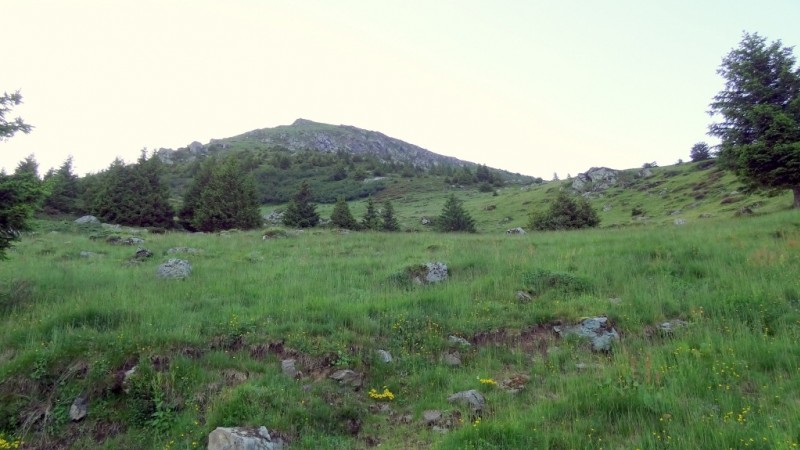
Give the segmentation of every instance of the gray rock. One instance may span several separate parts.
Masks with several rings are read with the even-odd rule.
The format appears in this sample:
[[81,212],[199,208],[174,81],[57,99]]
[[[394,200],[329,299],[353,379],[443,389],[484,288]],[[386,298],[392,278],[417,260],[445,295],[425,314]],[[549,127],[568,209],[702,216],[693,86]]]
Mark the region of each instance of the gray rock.
[[506,234],[509,235],[525,235],[526,233],[523,228],[519,227],[518,227],[506,230]]
[[605,190],[617,184],[619,171],[613,169],[602,167],[592,167],[587,172],[578,174],[572,181],[572,188],[579,192],[596,192]]
[[75,224],[100,224],[100,220],[94,216],[90,215],[86,215],[79,218],[74,221]]
[[80,257],[89,258],[96,256],[97,256],[97,254],[92,252],[86,251],[81,251],[80,253]]
[[302,378],[303,374],[295,367],[296,361],[293,359],[287,359],[282,361],[281,362],[281,368],[283,373],[291,378],[296,379]]
[[141,247],[139,247],[136,252],[134,256],[135,259],[142,260],[147,258],[152,257],[153,253],[149,250],[145,248]]
[[347,369],[341,369],[343,370],[338,370],[328,377],[339,382],[339,384],[351,386],[355,388],[361,387],[363,383],[363,378],[361,374],[351,370]]
[[432,426],[438,424],[442,419],[442,412],[437,410],[427,410],[423,412],[423,423],[427,426]]
[[602,210],[605,212],[610,211],[614,208],[611,205],[607,204],[605,205],[604,205]]
[[585,319],[578,324],[569,326],[554,326],[553,329],[559,336],[564,337],[571,335],[575,335],[589,339],[591,343],[593,351],[607,352],[611,350],[612,341],[620,339],[616,329],[610,328],[606,317],[595,317]]
[[392,356],[388,351],[384,350],[377,350],[377,353],[380,359],[383,363],[391,363],[393,360]]
[[157,268],[157,276],[170,279],[182,279],[186,278],[191,274],[192,268],[191,264],[188,261],[179,259],[171,259]]
[[186,247],[174,247],[176,248],[171,248],[167,250],[168,255],[169,254],[180,254],[178,253],[195,254],[202,253],[202,250],[194,248]]
[[443,354],[442,359],[445,364],[452,367],[457,367],[461,365],[461,361],[459,352],[450,352]]
[[682,328],[688,326],[688,322],[680,319],[674,319],[669,321],[661,323],[658,327],[660,331],[664,334],[671,334],[677,329]]
[[682,218],[678,218],[674,220],[674,224],[677,225],[682,225],[686,224],[686,220]]
[[530,376],[520,374],[504,379],[500,384],[500,388],[511,394],[515,394],[525,389],[526,385],[530,382]]
[[264,217],[264,220],[269,223],[277,225],[283,223],[284,212],[276,210],[274,210]]
[[523,303],[528,303],[532,300],[532,296],[527,292],[523,291],[517,291],[516,294],[516,298],[518,302]]
[[429,225],[433,222],[428,218],[426,217],[422,217],[421,220],[421,224],[424,225]]
[[448,336],[448,341],[450,345],[467,347],[471,346],[470,342],[469,342],[465,339],[461,337],[453,335]]
[[75,421],[79,421],[86,417],[88,413],[88,398],[81,396],[76,397],[69,409],[69,414],[70,420]]
[[228,428],[218,427],[209,434],[207,450],[277,450],[285,448],[281,439],[272,439],[267,429],[262,426],[257,429],[241,427]]
[[456,393],[448,397],[448,401],[452,403],[454,402],[466,404],[470,407],[473,412],[477,412],[482,411],[485,405],[485,399],[479,391],[475,390],[469,390]]
[[706,219],[714,217],[713,216],[713,215],[709,213],[703,213],[699,215],[698,218],[702,219]]
[[437,283],[446,280],[448,276],[448,269],[447,265],[441,262],[429,262],[425,264],[427,271],[425,278],[426,283]]

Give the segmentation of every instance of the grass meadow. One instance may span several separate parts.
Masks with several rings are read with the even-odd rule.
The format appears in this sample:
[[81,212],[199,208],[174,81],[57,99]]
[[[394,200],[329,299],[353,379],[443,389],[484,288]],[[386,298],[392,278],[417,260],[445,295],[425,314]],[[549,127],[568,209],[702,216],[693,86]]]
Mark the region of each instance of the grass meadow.
[[[319,229],[263,241],[259,231],[216,234],[144,234],[145,246],[155,255],[140,262],[130,261],[137,248],[112,245],[75,226],[43,221],[37,233],[23,237],[0,269],[0,448],[205,449],[207,434],[217,426],[265,426],[298,449],[405,448],[466,449],[793,449],[800,443],[800,217],[794,210],[734,219],[693,221],[679,227],[672,224],[507,236],[498,231],[472,235],[413,232],[390,234]],[[551,327],[598,315],[607,316],[621,336],[609,353],[594,353],[582,339],[558,338]],[[406,267],[440,260],[449,266],[450,279],[435,285],[418,285],[406,279]],[[194,270],[187,280],[157,279],[156,267],[172,256],[190,260]],[[451,393],[479,389],[488,403],[480,415],[446,400]],[[362,388],[343,387],[326,376],[341,367],[364,374]],[[474,344],[460,350],[461,366],[451,366],[441,361],[453,334]],[[69,420],[68,409],[77,395],[89,399],[88,417],[76,423]],[[423,423],[425,410],[438,410],[451,419],[445,433]],[[280,359],[288,354],[297,359],[304,376],[295,380],[282,373]],[[525,388],[513,395],[500,387],[505,379],[520,379]],[[199,254],[167,255],[173,246],[202,249]],[[666,333],[658,325],[679,320],[686,324]],[[383,364],[376,351],[390,351],[394,361]],[[530,293],[531,301],[519,301],[517,291]],[[122,383],[122,373],[136,366],[135,373]],[[392,399],[368,392],[392,392]]]

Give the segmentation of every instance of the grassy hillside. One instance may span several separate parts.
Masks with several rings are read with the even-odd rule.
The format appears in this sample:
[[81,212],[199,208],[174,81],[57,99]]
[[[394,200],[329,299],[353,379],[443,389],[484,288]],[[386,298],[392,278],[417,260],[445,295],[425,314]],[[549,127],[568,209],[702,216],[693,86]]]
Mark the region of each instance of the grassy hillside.
[[[611,204],[602,215],[606,229],[507,236],[498,231],[524,223],[527,210],[544,205],[561,183],[550,183],[536,190],[463,195],[483,232],[476,235],[341,233],[331,230],[310,230],[281,239],[261,240],[261,232],[143,235],[154,256],[137,263],[130,260],[136,248],[107,244],[100,231],[44,222],[36,234],[26,236],[0,267],[0,446],[22,441],[24,448],[188,449],[206,447],[205,437],[217,426],[262,425],[290,442],[291,448],[428,448],[447,449],[528,448],[532,449],[795,448],[800,444],[800,350],[796,344],[800,336],[800,218],[795,210],[730,219],[740,205],[762,202],[756,213],[783,209],[786,199],[744,199],[719,205],[731,189],[724,176],[710,183],[710,172],[689,165],[657,171],[649,186],[591,199],[596,206]],[[596,353],[578,337],[559,338],[552,327],[604,315],[621,335],[609,353]],[[418,191],[400,181],[380,194],[392,195],[405,228],[419,228],[418,216],[437,214],[444,196]],[[187,281],[157,279],[154,273],[172,247],[195,247],[202,253],[183,255],[195,268]],[[405,277],[408,268],[430,261],[446,262],[451,278],[436,285],[416,285]],[[487,400],[480,415],[447,400],[450,394],[476,388]],[[362,388],[342,386],[326,376],[343,367],[364,374]],[[457,350],[448,340],[451,335],[467,339],[473,345],[459,349],[461,366],[447,365],[442,354]],[[77,396],[88,398],[89,415],[80,422],[69,421],[69,407]],[[297,380],[282,373],[280,360],[292,356],[305,375]],[[425,410],[439,410],[445,418],[438,431],[423,420]],[[630,209],[640,205],[651,219],[632,220]],[[523,390],[513,395],[501,387],[504,379]],[[395,360],[385,365],[375,352],[388,350]],[[673,332],[659,331],[665,321],[673,321]],[[673,226],[674,217],[685,217],[687,225]],[[517,299],[518,290],[530,294],[530,301]],[[393,400],[368,393],[392,392]],[[123,383],[125,371],[137,370]]]

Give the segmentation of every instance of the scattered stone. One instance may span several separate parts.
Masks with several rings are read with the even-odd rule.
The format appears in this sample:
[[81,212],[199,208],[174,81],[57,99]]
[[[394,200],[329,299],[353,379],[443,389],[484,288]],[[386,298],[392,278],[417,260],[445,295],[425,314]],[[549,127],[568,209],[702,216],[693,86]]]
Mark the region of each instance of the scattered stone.
[[658,328],[662,333],[668,335],[673,333],[677,329],[682,328],[688,326],[688,322],[680,319],[674,319],[669,321],[661,323]]
[[133,366],[131,369],[124,371],[121,384],[123,392],[127,394],[130,393],[130,378],[135,375],[137,370],[138,366]]
[[351,386],[355,388],[361,387],[363,383],[363,378],[361,374],[351,370],[347,369],[338,370],[328,377],[339,382],[339,384],[344,385]]
[[516,298],[518,302],[523,303],[528,303],[532,301],[532,297],[528,292],[522,291],[517,291],[516,294]]
[[153,253],[149,250],[145,248],[141,247],[138,247],[136,252],[133,258],[137,260],[143,260],[147,258],[152,257]]
[[442,419],[442,412],[437,410],[427,410],[423,412],[423,421],[426,426],[432,426],[438,424]]
[[506,234],[509,235],[525,235],[526,233],[523,228],[519,227],[518,227],[506,230]]
[[131,246],[144,244],[145,240],[137,237],[131,237],[123,238],[120,236],[112,235],[114,236],[109,236],[106,240],[109,244],[118,245],[127,245]]
[[278,225],[283,223],[284,213],[285,212],[275,210],[271,211],[268,215],[264,217],[264,220],[269,223]]
[[605,190],[617,184],[618,178],[620,171],[603,167],[592,167],[587,172],[578,174],[572,181],[572,188],[579,192],[597,192]]
[[194,248],[186,247],[177,247],[175,248],[171,248],[167,250],[168,255],[169,254],[176,254],[180,253],[195,254],[202,253],[202,250]]
[[89,251],[81,251],[80,253],[80,257],[89,258],[96,256],[97,256],[97,254]]
[[281,229],[270,229],[265,232],[262,236],[262,240],[279,239],[283,239],[289,237],[289,234],[285,230]]
[[611,205],[607,204],[606,203],[603,207],[603,212],[607,212],[612,210],[614,208]]
[[672,216],[681,214],[683,211],[681,209],[677,209],[670,212],[670,213],[668,214]]
[[233,369],[224,369],[221,374],[225,381],[229,385],[236,385],[244,383],[248,379],[248,375],[246,373]]
[[580,370],[593,369],[599,369],[602,367],[598,364],[589,364],[581,362],[575,364],[575,367]]
[[622,303],[622,299],[619,297],[612,297],[608,299],[609,302],[613,304],[618,305]]
[[686,224],[686,220],[682,218],[678,218],[674,220],[674,224],[680,226],[680,225],[684,225]]
[[472,346],[471,345],[467,340],[461,337],[453,335],[448,336],[448,341],[450,345],[468,347]]
[[208,450],[276,450],[285,448],[283,441],[280,438],[272,439],[266,427],[261,426],[257,429],[241,427],[228,428],[218,427],[208,435]]
[[96,217],[92,215],[86,215],[79,218],[74,221],[75,224],[100,224],[100,220]]
[[703,213],[698,216],[699,219],[708,219],[713,217],[713,215],[709,213]]
[[612,340],[618,340],[619,336],[617,332],[614,328],[609,328],[608,319],[605,317],[594,317],[582,320],[579,324],[568,326],[554,326],[553,329],[559,336],[564,337],[571,335],[575,335],[589,339],[591,343],[593,351],[604,352],[609,352],[611,349]]
[[392,356],[388,351],[384,350],[377,350],[377,353],[380,359],[383,363],[391,363],[393,360]]
[[171,259],[157,268],[157,275],[162,278],[175,279],[185,279],[191,274],[192,268],[191,264],[188,261],[179,259]]
[[432,222],[429,218],[425,217],[422,217],[421,220],[421,224],[424,225],[431,225],[432,223]]
[[296,362],[295,359],[287,359],[281,361],[281,368],[283,373],[291,378],[295,379],[299,379],[303,376],[302,372],[298,370],[295,366]]
[[501,223],[507,223],[512,221],[513,219],[512,217],[508,217],[508,216],[501,219]]
[[515,394],[523,390],[527,384],[530,380],[530,376],[519,374],[503,380],[500,384],[500,388],[511,394]]
[[429,262],[425,264],[427,271],[425,278],[426,283],[437,283],[446,280],[448,276],[448,269],[447,265],[441,262]]
[[476,390],[469,390],[456,393],[448,397],[448,401],[451,402],[466,403],[470,407],[473,412],[477,412],[482,411],[485,405],[485,400],[482,394]]
[[69,414],[70,420],[75,421],[79,421],[86,417],[88,413],[88,398],[81,396],[75,398],[69,410]]
[[461,361],[459,352],[455,351],[457,352],[452,352],[444,353],[442,357],[443,362],[447,365],[453,367],[457,367],[461,365]]
[[749,207],[748,206],[744,206],[737,211],[736,215],[739,216],[748,216],[753,214],[753,210]]

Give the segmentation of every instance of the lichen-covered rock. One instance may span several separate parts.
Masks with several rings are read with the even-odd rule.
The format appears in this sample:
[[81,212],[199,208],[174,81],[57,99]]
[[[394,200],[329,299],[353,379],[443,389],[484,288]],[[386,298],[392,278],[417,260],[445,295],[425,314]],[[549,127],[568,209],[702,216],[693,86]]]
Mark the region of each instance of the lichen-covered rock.
[[75,224],[100,224],[100,220],[96,217],[92,215],[86,215],[79,218],[74,221]]
[[519,227],[518,227],[506,230],[506,234],[509,235],[525,235],[526,233],[523,228]]
[[425,281],[428,283],[437,283],[446,280],[448,276],[448,268],[446,264],[441,262],[429,262],[425,264],[427,271],[425,275]]
[[456,402],[458,403],[467,404],[473,412],[477,412],[482,411],[485,406],[485,400],[482,394],[476,390],[469,390],[456,393],[448,397],[448,401],[452,403]]
[[171,259],[157,268],[157,275],[162,278],[173,279],[182,279],[186,278],[191,274],[192,268],[191,264],[188,261],[179,259]]
[[281,361],[281,368],[283,373],[291,378],[296,379],[302,378],[303,375],[301,371],[297,369],[295,365],[297,361],[294,359],[287,359]]
[[559,336],[564,337],[571,335],[575,335],[589,339],[591,343],[593,351],[604,352],[611,351],[612,341],[619,339],[619,335],[615,329],[611,327],[606,317],[594,317],[582,320],[579,324],[566,326],[554,326],[553,329]]
[[284,448],[283,442],[279,439],[272,439],[266,427],[262,426],[257,429],[241,427],[228,428],[218,427],[209,434],[207,450],[276,450]]
[[363,383],[363,377],[360,373],[347,369],[337,370],[337,371],[330,375],[330,378],[335,380],[339,382],[339,384],[351,386],[355,388],[361,387]]
[[86,397],[80,396],[76,397],[69,409],[69,416],[72,421],[79,421],[86,417],[88,413],[88,401]]

